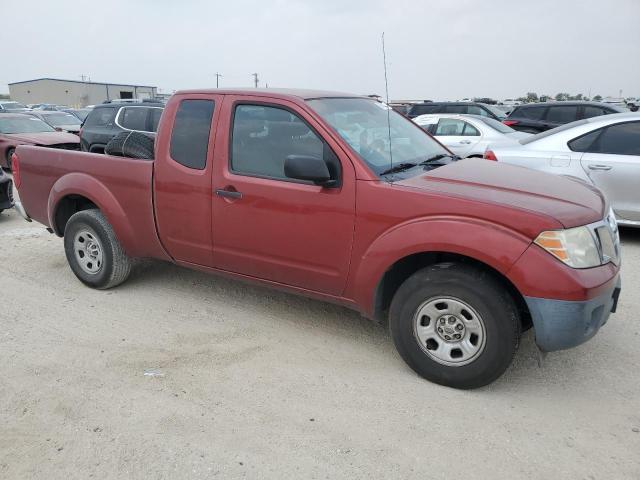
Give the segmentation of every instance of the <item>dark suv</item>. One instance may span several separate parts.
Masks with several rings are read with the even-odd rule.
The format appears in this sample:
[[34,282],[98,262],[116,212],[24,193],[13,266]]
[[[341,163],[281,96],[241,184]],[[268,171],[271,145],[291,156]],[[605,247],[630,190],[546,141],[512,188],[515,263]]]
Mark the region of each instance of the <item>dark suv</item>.
[[517,106],[503,123],[508,126],[516,130],[532,133],[539,133],[580,119],[609,114],[620,113],[628,110],[612,105],[596,102],[577,102],[563,101],[561,102],[536,103]]
[[165,104],[160,103],[145,103],[108,103],[95,106],[85,120],[80,131],[80,140],[81,150],[90,152],[103,153],[106,145],[114,136],[123,131],[135,131],[149,133],[155,133]]
[[414,104],[409,110],[407,116],[410,118],[414,118],[420,115],[440,113],[461,114],[472,114],[495,119],[501,121],[507,118],[505,112],[491,105],[475,102],[427,102],[419,104]]

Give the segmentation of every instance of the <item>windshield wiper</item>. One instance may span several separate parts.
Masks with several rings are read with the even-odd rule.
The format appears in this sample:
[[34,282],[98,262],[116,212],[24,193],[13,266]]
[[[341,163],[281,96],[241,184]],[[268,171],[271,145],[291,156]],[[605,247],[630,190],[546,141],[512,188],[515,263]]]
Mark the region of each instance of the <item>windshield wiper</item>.
[[406,162],[402,162],[380,173],[380,175],[385,175],[393,173],[395,173],[407,170],[414,167],[419,165],[416,163]]
[[437,154],[431,157],[430,157],[423,161],[418,164],[421,165],[426,165],[430,163],[437,162],[435,161],[440,160],[443,158],[449,157],[453,159],[457,158],[456,157],[455,155],[447,154]]

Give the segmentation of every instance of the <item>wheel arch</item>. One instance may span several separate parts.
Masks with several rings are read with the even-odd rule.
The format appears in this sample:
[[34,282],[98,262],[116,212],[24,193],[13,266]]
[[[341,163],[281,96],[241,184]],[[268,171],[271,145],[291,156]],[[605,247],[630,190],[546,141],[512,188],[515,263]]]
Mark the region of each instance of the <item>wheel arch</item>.
[[49,224],[56,235],[62,237],[67,223],[73,214],[89,208],[96,208],[100,210],[111,225],[124,249],[128,252],[134,244],[134,231],[120,203],[106,186],[95,178],[83,173],[70,173],[58,179],[51,190],[48,201],[48,210]]
[[524,301],[516,284],[507,277],[510,269],[531,244],[531,239],[505,226],[477,218],[456,216],[441,216],[437,217],[415,219],[391,228],[376,239],[353,266],[353,275],[346,293],[350,298],[354,298],[365,316],[380,321],[385,319],[390,300],[402,282],[419,269],[440,262],[464,262],[486,270],[502,281],[519,304]]
[[399,259],[388,268],[378,282],[375,291],[373,299],[373,319],[379,323],[385,323],[392,299],[399,288],[409,277],[418,271],[429,266],[440,263],[455,263],[469,265],[488,273],[504,287],[514,301],[518,310],[523,330],[532,327],[531,316],[526,301],[515,285],[510,281],[508,277],[490,265],[474,258],[462,254],[443,251],[426,251],[412,254]]

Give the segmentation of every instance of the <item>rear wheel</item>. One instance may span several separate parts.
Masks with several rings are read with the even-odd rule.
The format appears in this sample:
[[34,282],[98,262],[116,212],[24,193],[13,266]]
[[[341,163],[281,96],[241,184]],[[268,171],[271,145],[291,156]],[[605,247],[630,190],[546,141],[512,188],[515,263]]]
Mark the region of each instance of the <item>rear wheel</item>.
[[75,213],[69,220],[65,228],[64,237],[65,254],[72,270],[79,280],[91,287],[99,289],[107,289],[115,286],[123,282],[128,278],[131,267],[131,261],[122,248],[111,226],[102,213],[96,208]]
[[7,150],[6,159],[6,169],[10,171],[11,171],[12,165],[11,157],[15,151],[15,148],[10,148]]
[[390,330],[398,352],[412,369],[425,378],[436,383],[456,388],[469,389],[487,385],[501,376],[510,364],[517,349],[520,336],[520,323],[514,301],[501,283],[491,274],[473,266],[453,263],[441,263],[422,269],[410,277],[401,285],[393,299],[390,311]]

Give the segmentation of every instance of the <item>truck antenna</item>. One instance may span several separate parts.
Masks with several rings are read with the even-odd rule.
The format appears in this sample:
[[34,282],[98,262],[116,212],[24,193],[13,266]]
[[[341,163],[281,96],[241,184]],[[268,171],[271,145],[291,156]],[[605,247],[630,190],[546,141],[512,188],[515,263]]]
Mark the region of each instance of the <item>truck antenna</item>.
[[387,115],[388,136],[389,144],[390,168],[393,168],[392,148],[391,141],[390,116],[388,85],[387,66],[385,44],[385,34],[386,33],[382,32],[382,48],[384,68],[385,88]]

